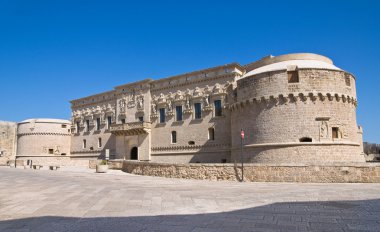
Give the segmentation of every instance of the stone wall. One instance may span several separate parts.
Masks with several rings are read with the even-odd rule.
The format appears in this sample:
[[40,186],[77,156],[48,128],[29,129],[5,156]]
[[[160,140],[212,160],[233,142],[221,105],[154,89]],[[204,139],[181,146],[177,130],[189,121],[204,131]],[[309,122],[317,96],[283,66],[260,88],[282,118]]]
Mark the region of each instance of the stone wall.
[[40,165],[45,167],[54,165],[57,166],[80,167],[88,167],[89,165],[89,160],[87,159],[71,159],[70,157],[54,156],[41,156],[37,157],[23,157],[17,158],[16,163],[17,166],[23,166]]
[[[276,165],[272,164],[244,164],[244,180],[254,182],[304,182],[327,183],[380,183],[380,164],[352,163],[339,163],[335,164],[317,165],[280,164]],[[241,178],[241,169],[240,164],[174,164],[156,163],[133,161],[123,161],[123,165],[122,170],[129,173],[140,175],[156,176],[172,178],[196,179],[207,180],[220,180],[239,181]]]
[[9,162],[14,162],[16,149],[16,132],[17,124],[13,122],[0,121],[0,165],[9,165]]
[[[109,160],[108,163],[109,169],[120,170],[122,169],[123,164],[123,160]],[[99,163],[103,161],[101,160],[90,160],[89,163],[89,168],[91,169],[95,169],[97,164],[101,164]]]

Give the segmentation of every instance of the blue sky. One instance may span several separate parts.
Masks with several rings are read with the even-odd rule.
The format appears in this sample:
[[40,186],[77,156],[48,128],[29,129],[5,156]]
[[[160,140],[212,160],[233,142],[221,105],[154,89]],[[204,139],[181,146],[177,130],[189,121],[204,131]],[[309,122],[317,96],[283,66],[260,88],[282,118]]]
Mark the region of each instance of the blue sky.
[[358,106],[358,123],[364,127],[364,140],[372,142],[380,142],[380,108],[378,91],[380,87],[379,67],[380,69],[380,4],[376,1],[237,1],[130,1],[32,1],[0,0],[0,120],[19,121],[33,117],[70,118],[70,100],[109,90],[118,85],[145,78],[155,79],[233,62],[244,64],[254,61],[269,54],[278,55],[297,52],[311,52],[325,55],[333,59],[337,66],[354,74],[357,78]]

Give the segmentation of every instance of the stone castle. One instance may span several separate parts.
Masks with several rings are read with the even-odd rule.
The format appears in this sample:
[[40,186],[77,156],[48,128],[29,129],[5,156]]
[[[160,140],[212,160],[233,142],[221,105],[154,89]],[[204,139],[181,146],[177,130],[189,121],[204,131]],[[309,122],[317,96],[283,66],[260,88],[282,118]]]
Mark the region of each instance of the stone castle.
[[71,121],[46,119],[27,120],[18,124],[16,158],[22,162],[29,162],[69,164],[82,164],[89,160],[102,158],[177,163],[223,163],[239,161],[241,149],[241,129],[246,133],[243,142],[243,157],[246,162],[259,163],[321,163],[344,162],[365,162],[362,144],[362,129],[356,123],[356,109],[357,105],[355,79],[353,75],[335,66],[329,58],[317,54],[302,53],[277,56],[269,56],[244,66],[233,63],[157,80],[148,79],[115,87],[110,91],[71,101],[72,115]]

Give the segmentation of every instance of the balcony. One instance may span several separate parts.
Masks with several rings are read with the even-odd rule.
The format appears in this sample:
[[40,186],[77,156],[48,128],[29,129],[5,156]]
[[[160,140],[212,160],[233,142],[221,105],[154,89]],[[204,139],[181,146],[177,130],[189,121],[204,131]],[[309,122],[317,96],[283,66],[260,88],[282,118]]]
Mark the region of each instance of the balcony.
[[142,134],[149,133],[151,128],[151,123],[147,122],[130,122],[132,123],[118,124],[112,124],[110,127],[110,131],[112,134],[119,135],[126,135],[128,136],[133,135],[137,135]]

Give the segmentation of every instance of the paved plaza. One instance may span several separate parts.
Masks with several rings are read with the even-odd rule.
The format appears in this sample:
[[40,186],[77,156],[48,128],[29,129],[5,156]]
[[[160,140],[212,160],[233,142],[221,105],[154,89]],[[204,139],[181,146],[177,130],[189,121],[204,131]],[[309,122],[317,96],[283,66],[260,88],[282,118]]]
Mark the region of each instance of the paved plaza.
[[213,231],[360,231],[380,231],[380,184],[311,184],[289,183],[253,183],[219,182],[173,179],[132,175],[118,171],[105,174],[97,174],[90,170],[62,170],[58,171],[38,170],[28,170],[0,167],[0,231],[132,231],[190,231],[194,232]]

